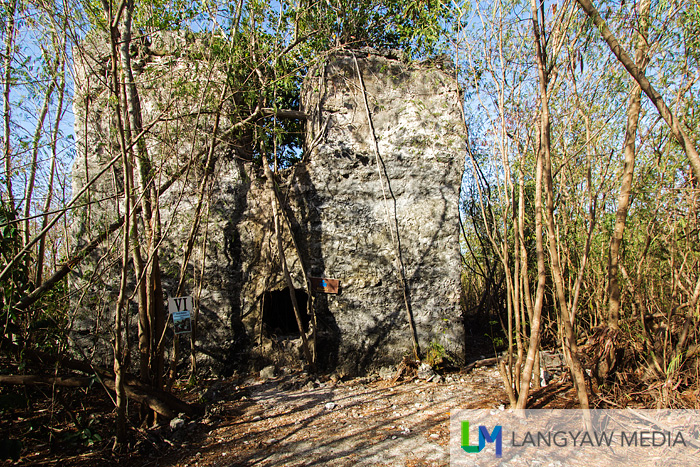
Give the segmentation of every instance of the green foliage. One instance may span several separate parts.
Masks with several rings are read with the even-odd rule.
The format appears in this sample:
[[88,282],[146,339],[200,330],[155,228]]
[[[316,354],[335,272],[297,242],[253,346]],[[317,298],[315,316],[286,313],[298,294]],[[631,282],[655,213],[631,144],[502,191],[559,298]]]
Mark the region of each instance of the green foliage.
[[[206,50],[194,51],[195,58],[203,58],[206,53],[209,59],[222,63],[225,70],[228,87],[232,92],[231,101],[224,107],[230,119],[234,122],[253,114],[258,106],[275,109],[298,109],[301,84],[303,77],[297,63],[298,55],[291,54],[269,59],[276,56],[275,45],[276,39],[274,35],[257,29],[251,29],[247,23],[232,41],[218,35],[208,40]],[[260,164],[262,153],[270,154],[276,147],[278,163],[282,167],[289,166],[298,160],[303,143],[301,122],[297,120],[283,119],[261,118],[235,131],[232,140],[239,142],[240,146],[237,151],[245,157]],[[258,71],[263,78],[261,83]]]
[[153,31],[176,30],[180,29],[185,21],[193,19],[206,6],[197,1],[179,0],[150,0],[147,2],[137,4],[134,13],[134,20],[136,28],[142,28],[148,31]]
[[493,320],[488,322],[491,329],[491,331],[485,335],[485,336],[491,340],[494,349],[499,350],[504,348],[507,346],[508,342],[502,329],[498,321]]
[[90,447],[97,443],[101,442],[103,439],[98,430],[100,424],[96,416],[92,415],[87,415],[83,413],[77,413],[75,419],[76,431],[73,431],[62,434],[61,441],[65,443],[80,444]]
[[[29,266],[30,258],[28,254],[24,254],[15,264],[7,276],[0,284],[0,321],[3,327],[3,336],[18,333],[21,329],[21,315],[14,307],[15,303],[33,287],[30,277]],[[22,248],[22,233],[17,222],[17,212],[12,210],[3,201],[0,205],[0,270],[5,268],[18,254]]]
[[[133,20],[135,30],[139,30],[151,32],[158,31],[171,31],[180,30],[186,22],[196,17],[203,9],[203,5],[197,1],[173,0],[150,0],[146,2],[134,2],[133,9]],[[106,20],[106,14],[101,0],[84,0],[81,4],[87,20],[92,27],[102,31],[108,31],[108,26]],[[115,9],[120,2],[114,2]]]
[[427,350],[426,357],[426,363],[436,370],[440,370],[444,368],[453,364],[453,363],[450,357],[443,346],[437,342],[432,341],[429,346]]
[[[59,282],[28,310],[19,310],[13,306],[34,289],[31,254],[25,252],[15,264],[6,278],[0,284],[0,321],[2,325],[2,336],[7,337],[13,336],[19,342],[30,342],[42,350],[55,351],[63,340],[67,317],[67,284],[65,280]],[[23,243],[21,231],[17,222],[17,213],[12,210],[3,202],[0,206],[0,270],[4,268],[21,251]]]
[[311,34],[310,45],[314,50],[324,50],[341,45],[348,45],[354,47],[368,46],[380,48],[399,48],[409,53],[412,57],[426,56],[437,53],[454,17],[453,3],[436,0],[416,0],[408,2],[365,0],[332,0],[309,7],[302,1],[297,10],[291,10],[288,17],[296,21],[301,34]]
[[700,61],[700,2],[697,0],[692,0],[686,3],[686,7],[678,17],[678,22],[681,29],[681,33],[683,37],[684,53],[693,60],[696,66]]

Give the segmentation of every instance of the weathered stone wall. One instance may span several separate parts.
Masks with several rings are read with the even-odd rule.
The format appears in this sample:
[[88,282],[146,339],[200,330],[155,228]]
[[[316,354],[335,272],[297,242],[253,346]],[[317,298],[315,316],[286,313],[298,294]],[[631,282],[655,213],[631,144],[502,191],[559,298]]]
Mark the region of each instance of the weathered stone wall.
[[[174,296],[185,243],[189,232],[214,128],[214,117],[224,78],[217,70],[217,62],[206,55],[207,44],[182,35],[165,34],[155,36],[152,45],[135,44],[134,75],[142,105],[143,124],[148,130],[144,137],[157,176],[154,182],[163,188],[176,173],[182,173],[160,198],[163,234],[160,256],[164,293]],[[203,366],[219,371],[231,366],[237,339],[243,334],[236,330],[240,286],[240,264],[233,260],[239,248],[236,225],[246,209],[247,192],[250,185],[250,167],[235,158],[235,148],[232,141],[221,141],[213,152],[214,166],[207,189],[211,194],[203,213],[209,223],[204,273],[202,274],[201,236],[189,265],[185,294],[196,295],[200,276],[204,276],[200,299],[199,323],[202,337],[199,341]],[[110,103],[110,52],[107,38],[90,35],[74,53],[75,91],[73,106],[75,115],[76,151],[72,177],[74,195],[119,153],[115,112]],[[111,355],[111,332],[118,291],[120,230],[73,270],[71,281],[74,308],[77,313],[73,326],[75,340],[87,354],[94,352],[95,358],[106,361]],[[71,229],[77,246],[86,243],[102,232],[124,213],[121,161],[117,161],[91,188],[82,200],[89,206],[76,212]],[[137,306],[132,302],[130,309],[132,351],[135,347]],[[219,135],[232,126],[227,117],[233,104],[225,102]],[[131,272],[129,293],[133,292],[136,280]],[[139,219],[139,230],[143,232],[143,224]],[[145,249],[145,238],[140,238]]]
[[[396,253],[401,252],[411,307],[423,351],[434,341],[459,357],[464,345],[459,299],[458,197],[464,156],[464,135],[458,87],[446,72],[428,65],[406,64],[375,53],[356,52],[376,134],[371,133],[352,53],[335,54],[321,66],[314,67],[305,81],[301,103],[308,114],[306,160],[283,173],[281,189],[302,257],[296,255],[289,230],[285,228],[285,250],[296,289],[306,289],[301,264],[314,276],[340,279],[340,295],[315,294],[313,303],[318,320],[318,356],[322,364],[352,373],[397,362],[412,349]],[[298,359],[299,338],[278,336],[260,319],[266,293],[287,287],[280,270],[269,198],[262,170],[237,156],[233,141],[223,141],[215,153],[214,173],[205,215],[207,246],[202,258],[203,226],[195,254],[190,262],[186,294],[197,295],[199,276],[204,278],[199,304],[201,308],[197,346],[204,366],[225,374],[236,365],[250,365],[255,357],[285,362]],[[172,295],[197,196],[203,155],[209,143],[213,119],[197,109],[207,109],[221,88],[215,73],[202,71],[206,62],[174,54],[183,46],[172,38],[159,44],[159,54],[144,54],[137,78],[147,124],[167,108],[169,119],[153,126],[147,137],[150,155],[164,174],[158,184],[194,159],[198,162],[161,197],[164,239],[161,249],[165,293]],[[74,192],[84,183],[86,171],[93,174],[117,153],[104,74],[107,63],[106,49],[95,48],[95,53],[76,61],[76,129],[79,145],[74,171]],[[117,289],[117,234],[77,270],[72,282],[76,291],[91,280],[100,279],[83,298],[76,330],[106,350]],[[77,241],[86,241],[119,215],[118,201],[112,199],[93,204],[78,215],[74,228]],[[121,171],[117,164],[113,176],[107,176],[91,194],[93,200],[113,194]],[[172,78],[189,88],[187,93],[169,83]],[[220,131],[224,134],[231,123],[225,118]],[[375,136],[379,147],[379,159],[373,149]]]
[[[458,200],[465,148],[465,132],[460,108],[461,98],[457,84],[447,73],[433,66],[417,64],[409,65],[375,54],[346,53],[333,56],[328,63],[311,71],[305,83],[303,100],[305,109],[312,117],[306,140],[311,152],[298,188],[301,197],[309,201],[304,222],[312,275],[341,279],[342,294],[321,300],[319,313],[328,328],[337,334],[339,345],[333,359],[349,369],[394,363],[411,351],[411,341],[396,252],[399,247],[405,270],[409,299],[422,351],[435,341],[458,357],[462,354],[464,341],[459,300],[459,281]],[[362,76],[374,129],[370,129],[357,66]],[[374,148],[375,138],[379,148],[379,159]]]

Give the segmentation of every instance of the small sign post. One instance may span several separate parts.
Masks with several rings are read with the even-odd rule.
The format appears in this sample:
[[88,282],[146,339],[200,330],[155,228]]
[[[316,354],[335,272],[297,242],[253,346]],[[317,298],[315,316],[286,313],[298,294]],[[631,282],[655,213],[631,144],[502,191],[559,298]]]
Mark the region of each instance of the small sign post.
[[187,296],[183,297],[168,297],[168,304],[169,312],[173,317],[173,321],[175,334],[191,333],[192,329],[191,320],[191,311],[194,307],[193,299],[192,296]]
[[338,294],[340,286],[340,281],[336,279],[323,278],[319,278],[311,277],[310,279],[312,287],[314,292],[318,292],[330,294]]

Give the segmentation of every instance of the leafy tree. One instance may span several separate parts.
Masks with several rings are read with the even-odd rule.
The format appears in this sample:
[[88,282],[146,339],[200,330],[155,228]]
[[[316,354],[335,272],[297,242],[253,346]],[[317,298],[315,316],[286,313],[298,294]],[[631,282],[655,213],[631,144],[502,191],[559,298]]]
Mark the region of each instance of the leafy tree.
[[[29,254],[25,253],[22,258],[0,284],[2,291],[0,298],[0,319],[3,324],[3,337],[10,339],[14,336],[23,336],[24,321],[21,314],[14,309],[14,305],[22,295],[27,293],[32,288],[29,265]],[[0,241],[0,268],[6,266],[20,251],[23,243],[22,234],[17,221],[17,213],[3,202],[0,206]]]

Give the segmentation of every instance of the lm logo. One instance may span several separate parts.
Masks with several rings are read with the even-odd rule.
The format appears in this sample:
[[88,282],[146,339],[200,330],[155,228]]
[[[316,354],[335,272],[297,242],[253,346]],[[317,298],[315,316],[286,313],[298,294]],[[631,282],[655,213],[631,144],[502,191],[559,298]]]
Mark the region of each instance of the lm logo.
[[472,446],[469,442],[469,421],[461,421],[461,446],[464,451],[468,453],[476,453],[480,452],[484,449],[486,442],[496,444],[496,457],[502,457],[502,427],[498,424],[490,434],[484,425],[479,426],[479,442],[478,446]]

